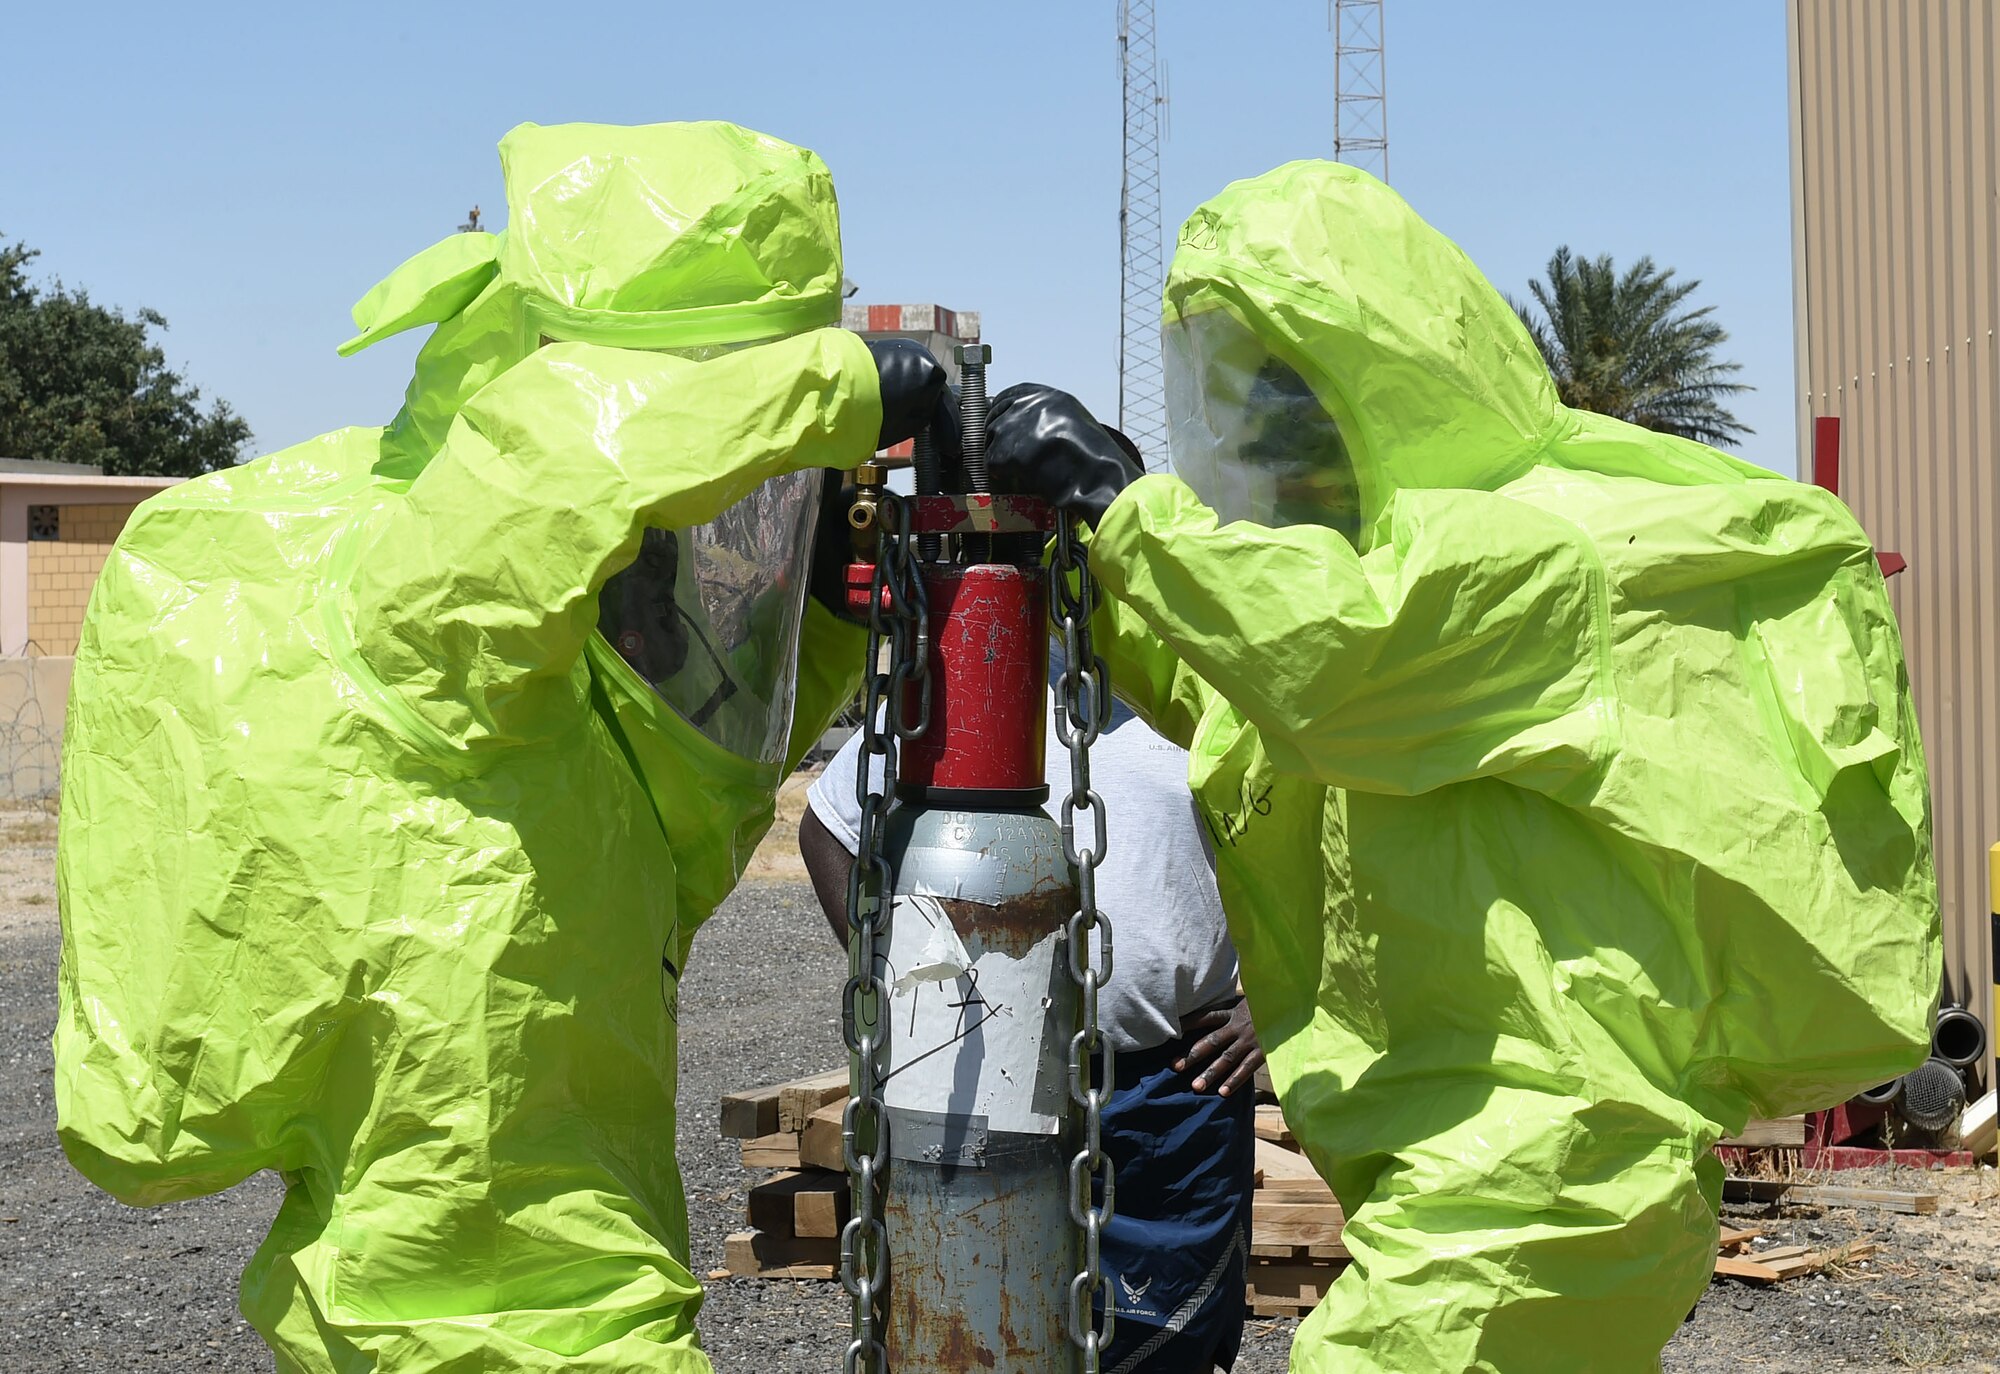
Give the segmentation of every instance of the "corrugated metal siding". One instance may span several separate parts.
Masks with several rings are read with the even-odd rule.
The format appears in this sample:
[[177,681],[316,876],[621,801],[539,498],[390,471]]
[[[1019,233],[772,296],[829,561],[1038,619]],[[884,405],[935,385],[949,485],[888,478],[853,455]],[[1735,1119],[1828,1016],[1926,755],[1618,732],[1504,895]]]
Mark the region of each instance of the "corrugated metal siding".
[[2000,432],[1994,411],[2000,391],[1999,327],[2000,131],[1996,131],[1996,8],[1991,0],[1790,0],[1796,308],[1799,356],[1801,475],[1807,475],[1812,416],[1842,419],[1842,490],[1878,547],[1904,553],[1910,570],[1891,580],[1931,767],[1939,870],[1952,989],[1993,1025],[1987,850],[2000,836],[2000,638],[1995,546],[2000,540]]

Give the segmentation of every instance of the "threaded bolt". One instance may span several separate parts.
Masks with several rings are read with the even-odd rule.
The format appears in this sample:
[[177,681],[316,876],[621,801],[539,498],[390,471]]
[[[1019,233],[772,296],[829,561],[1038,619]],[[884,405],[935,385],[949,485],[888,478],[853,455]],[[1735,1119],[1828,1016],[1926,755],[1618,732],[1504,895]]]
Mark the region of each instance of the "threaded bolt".
[[956,345],[955,359],[960,369],[960,402],[963,460],[967,482],[972,493],[990,493],[990,482],[985,461],[986,426],[989,407],[985,370],[991,359],[991,347],[982,343]]

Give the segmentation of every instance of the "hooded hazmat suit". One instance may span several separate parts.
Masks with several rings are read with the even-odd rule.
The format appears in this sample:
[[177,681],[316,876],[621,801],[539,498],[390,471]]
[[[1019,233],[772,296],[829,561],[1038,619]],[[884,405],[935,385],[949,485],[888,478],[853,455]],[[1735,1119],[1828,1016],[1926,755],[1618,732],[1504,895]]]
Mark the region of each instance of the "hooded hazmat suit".
[[1646,1371],[1709,1280],[1721,1173],[1708,1147],[1747,1118],[1824,1107],[1923,1058],[1941,959],[1924,764],[1895,623],[1868,540],[1836,498],[1696,444],[1565,408],[1517,315],[1458,250],[1381,183],[1342,165],[1300,162],[1225,189],[1183,228],[1165,296],[1174,476],[1141,477],[1108,506],[1090,555],[1110,595],[1098,634],[1117,688],[1164,733],[1187,746],[1247,992],[1289,1124],[1344,1206],[1353,1266],[1299,1331],[1292,1368],[1313,1371]]
[[[826,168],[812,153],[727,124],[519,127],[500,144],[512,219],[503,235],[459,234],[416,256],[360,302],[356,346],[433,323],[403,409],[387,429],[346,429],[162,493],[138,509],[103,570],[82,635],[66,734],[58,876],[65,932],[55,1070],[62,1144],[84,1174],[125,1201],[148,1205],[214,1192],[264,1168],[283,1171],[286,1200],[243,1280],[242,1305],[286,1371],[703,1370],[675,1140],[676,988],[694,931],[732,887],[770,819],[779,778],[851,690],[862,636],[804,597],[803,560],[783,536],[809,529],[819,467],[850,467],[874,451],[882,415],[874,362],[859,337],[834,328],[841,280],[836,204]],[[768,565],[722,559],[711,521],[734,506],[737,529],[772,535]],[[624,596],[606,581],[670,528],[655,583]],[[721,578],[694,598],[695,550]],[[628,662],[596,629],[601,619],[632,643]]]

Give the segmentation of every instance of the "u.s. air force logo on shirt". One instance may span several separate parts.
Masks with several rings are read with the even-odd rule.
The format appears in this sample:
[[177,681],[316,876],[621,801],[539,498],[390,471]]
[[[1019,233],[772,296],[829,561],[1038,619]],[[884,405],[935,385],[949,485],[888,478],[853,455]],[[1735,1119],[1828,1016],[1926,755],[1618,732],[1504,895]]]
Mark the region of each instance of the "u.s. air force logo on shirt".
[[1116,1309],[1116,1315],[1160,1319],[1159,1310],[1145,1301],[1153,1282],[1150,1276],[1139,1282],[1124,1274],[1118,1274],[1117,1286],[1121,1300]]

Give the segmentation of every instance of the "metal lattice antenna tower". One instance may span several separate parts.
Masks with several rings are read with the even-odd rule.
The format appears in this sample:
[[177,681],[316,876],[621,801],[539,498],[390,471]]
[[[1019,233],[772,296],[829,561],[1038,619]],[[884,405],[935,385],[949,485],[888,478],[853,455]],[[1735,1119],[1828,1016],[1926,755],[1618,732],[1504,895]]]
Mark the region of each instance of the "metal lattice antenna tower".
[[1153,0],[1121,0],[1118,11],[1118,39],[1123,97],[1123,165],[1120,214],[1121,328],[1119,351],[1119,428],[1138,446],[1149,469],[1164,469],[1167,456],[1167,430],[1160,342],[1160,315],[1166,262],[1162,231],[1160,159],[1166,98],[1157,53]]
[[1329,0],[1328,20],[1335,39],[1335,98],[1334,159],[1362,168],[1383,180],[1388,181],[1388,149],[1383,14],[1383,0]]

